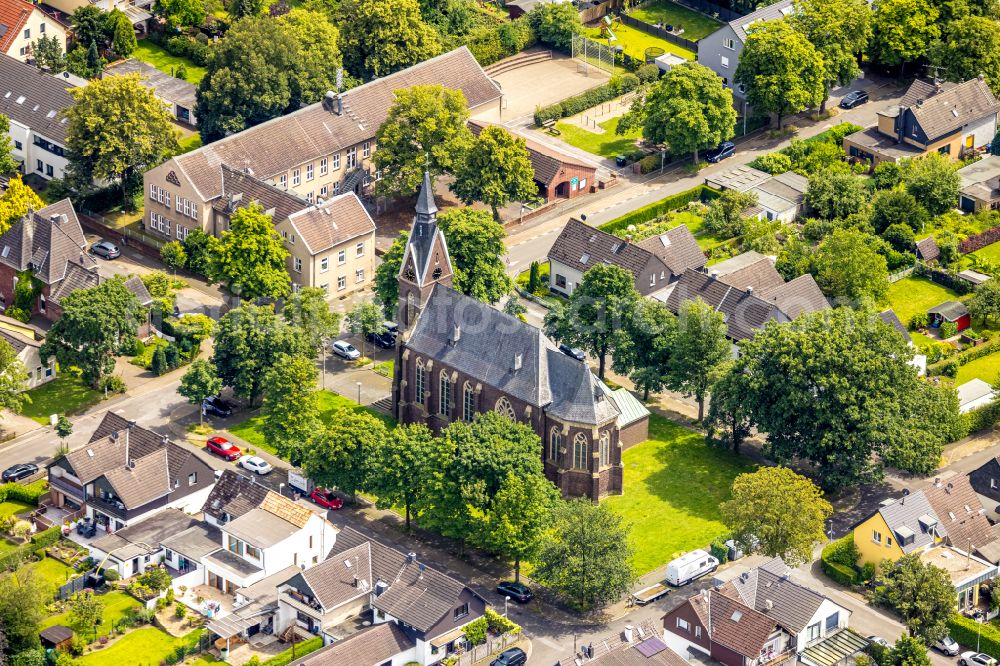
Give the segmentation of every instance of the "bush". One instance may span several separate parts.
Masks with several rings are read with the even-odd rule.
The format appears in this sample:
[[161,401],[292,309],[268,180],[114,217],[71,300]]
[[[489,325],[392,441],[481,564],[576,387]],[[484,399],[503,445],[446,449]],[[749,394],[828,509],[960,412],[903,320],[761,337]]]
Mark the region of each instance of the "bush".
[[970,649],[976,649],[977,644],[979,650],[988,654],[1000,654],[1000,629],[988,622],[980,624],[973,619],[955,613],[948,624],[949,635],[961,645]]
[[175,618],[179,620],[183,620],[187,613],[187,607],[182,604],[177,604],[175,608],[174,614]]
[[24,309],[15,306],[7,307],[4,313],[5,315],[12,318],[25,323],[29,321],[31,316],[30,312]]
[[962,414],[962,417],[966,427],[966,433],[971,434],[985,430],[1000,422],[1000,401],[996,400],[990,403]]
[[465,40],[465,44],[481,66],[487,66],[505,58],[516,54],[534,45],[537,41],[537,37],[525,15],[513,21],[506,21],[497,26],[480,28],[473,31]]
[[952,337],[957,334],[957,323],[945,321],[940,324],[940,335],[942,339],[948,339]]
[[792,166],[791,158],[784,154],[779,152],[775,152],[759,156],[750,162],[748,166],[773,175],[783,173],[790,170]]
[[847,586],[855,585],[858,581],[858,573],[855,567],[860,555],[853,538],[853,534],[849,534],[843,538],[828,545],[823,550],[821,556],[821,568],[826,575],[836,582]]
[[619,96],[637,89],[640,85],[640,78],[634,74],[628,73],[614,76],[607,83],[566,99],[559,103],[544,107],[536,108],[534,120],[537,127],[541,127],[548,120],[572,116],[590,108],[609,101]]
[[74,656],[78,656],[82,655],[88,644],[87,640],[77,633],[70,640],[68,651]]
[[479,645],[485,643],[488,625],[485,617],[480,617],[475,620],[467,624],[463,629],[463,633],[467,641],[473,645]]
[[871,562],[867,562],[862,566],[860,575],[863,582],[868,582],[873,580],[876,574],[877,570],[875,563]]
[[706,202],[717,197],[719,193],[703,184],[690,190],[668,197],[659,201],[641,208],[609,222],[599,226],[600,230],[619,236],[631,225],[638,225],[655,219],[672,211],[686,206],[693,201],[699,201]]
[[728,561],[728,556],[729,550],[725,543],[725,537],[719,536],[712,541],[710,545],[710,554],[718,560],[721,565]]
[[136,579],[140,584],[158,592],[166,589],[170,586],[171,582],[170,574],[164,569],[158,567],[154,567],[147,570]]
[[99,385],[99,390],[106,391],[110,394],[113,393],[125,393],[127,389],[125,382],[121,376],[115,375],[110,375],[102,379]]
[[910,320],[909,324],[910,330],[917,330],[926,328],[929,323],[929,315],[925,312],[920,312],[913,315]]
[[658,66],[654,64],[643,64],[637,69],[636,74],[638,77],[641,84],[647,84],[656,81],[660,75],[660,71]]
[[[323,647],[323,637],[315,637],[297,644],[295,648],[296,659],[317,650]],[[286,666],[292,662],[292,650],[291,648],[262,662],[262,666]]]
[[488,607],[485,610],[485,618],[490,631],[498,635],[502,635],[511,632],[516,633],[520,632],[521,627],[508,618],[501,615],[492,609]]
[[120,576],[119,572],[115,569],[107,569],[102,572],[104,577],[107,582],[115,582],[119,580]]
[[648,155],[639,160],[640,170],[641,174],[648,174],[660,168],[663,159],[658,155]]

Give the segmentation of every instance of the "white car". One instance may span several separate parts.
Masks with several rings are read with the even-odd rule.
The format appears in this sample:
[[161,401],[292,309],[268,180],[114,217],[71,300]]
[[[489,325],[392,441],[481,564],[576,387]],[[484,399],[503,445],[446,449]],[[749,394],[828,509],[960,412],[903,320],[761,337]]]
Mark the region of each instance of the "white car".
[[271,472],[273,468],[268,462],[257,456],[243,456],[239,461],[239,465],[245,469],[260,475],[264,475]]
[[997,662],[995,659],[984,653],[979,653],[972,651],[962,653],[958,661],[960,666],[996,666]]
[[949,656],[954,656],[959,654],[960,649],[958,643],[952,638],[947,635],[934,643],[933,647],[943,653]]
[[345,341],[334,341],[331,346],[333,353],[348,360],[356,360],[361,357],[361,353],[351,344]]
[[873,643],[885,648],[890,648],[891,646],[889,642],[885,639],[875,635],[867,636],[867,640],[871,643]]

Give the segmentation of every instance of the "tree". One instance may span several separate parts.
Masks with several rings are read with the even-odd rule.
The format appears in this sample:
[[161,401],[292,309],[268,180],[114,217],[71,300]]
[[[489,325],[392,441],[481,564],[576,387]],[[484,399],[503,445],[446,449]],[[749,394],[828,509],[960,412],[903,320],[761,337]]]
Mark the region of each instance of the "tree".
[[[823,497],[821,490],[810,480],[785,467],[764,467],[752,473],[745,473],[735,477],[732,488],[732,498],[720,506],[723,521],[732,532],[733,538],[747,552],[759,553],[769,557],[780,557],[793,568],[811,560],[814,544],[824,539],[825,520],[832,514],[832,507]],[[795,516],[795,520],[789,520],[788,516]]]
[[513,290],[513,282],[507,273],[507,267],[503,258],[507,252],[504,242],[506,232],[501,224],[492,219],[487,212],[468,208],[447,210],[438,217],[438,224],[445,236],[454,273],[453,285],[456,290],[486,303],[495,304]]
[[[154,7],[154,12],[166,21],[168,28],[175,29],[185,26],[196,27],[203,25],[207,15],[205,3],[200,0],[160,0]],[[230,10],[231,17],[233,8],[231,5]],[[241,0],[236,0],[237,4]]]
[[0,113],[0,175],[7,174],[17,171],[19,166],[18,162],[12,157],[13,145],[10,135],[10,119],[6,116]]
[[382,257],[382,261],[376,268],[373,283],[373,290],[383,309],[384,314],[387,318],[394,319],[396,315],[396,309],[398,301],[398,277],[408,240],[408,233],[402,230],[390,247]]
[[904,224],[909,226],[914,230],[920,230],[927,219],[927,212],[910,192],[897,189],[885,189],[877,191],[872,199],[872,205],[871,222],[875,232],[881,234],[893,225]]
[[735,81],[745,86],[747,102],[758,111],[777,114],[778,126],[780,130],[782,117],[821,103],[826,95],[826,70],[822,56],[808,40],[785,21],[762,22],[750,29],[736,72]]
[[961,179],[954,167],[944,155],[932,153],[925,157],[909,160],[904,169],[903,181],[907,190],[927,211],[932,216],[942,215],[956,206]]
[[276,316],[272,306],[258,306],[244,302],[241,307],[228,311],[219,321],[215,335],[212,361],[224,385],[232,388],[236,396],[253,404],[261,394],[265,375],[283,355],[307,354],[307,342],[298,330]]
[[262,408],[264,419],[260,429],[266,443],[275,449],[281,457],[289,460],[294,464],[299,464],[303,456],[303,448],[323,425],[319,420],[320,407],[316,383],[317,372],[314,360],[306,356],[281,354],[266,374],[263,385],[264,398]]
[[108,12],[106,32],[111,35],[111,50],[120,57],[127,58],[137,49],[137,41],[135,35],[135,29],[130,19],[121,11],[116,8]]
[[292,294],[288,299],[282,312],[287,322],[299,330],[314,357],[324,347],[326,342],[336,336],[340,328],[340,315],[332,311],[326,300],[326,294],[323,289],[315,287],[304,287]]
[[509,472],[487,511],[473,506],[471,512],[476,532],[474,538],[475,543],[486,551],[514,559],[515,582],[520,580],[521,562],[534,556],[537,551],[543,536],[551,524],[552,509],[559,499],[559,492],[553,484],[540,474],[522,477]]
[[69,614],[75,624],[85,626],[91,628],[95,633],[94,639],[96,640],[96,626],[98,622],[102,617],[104,610],[104,602],[102,598],[94,594],[92,590],[85,590],[71,597],[69,604]]
[[405,512],[405,524],[408,532],[410,528],[411,514],[414,508],[422,507],[424,498],[439,472],[446,467],[451,456],[451,452],[442,439],[435,437],[423,423],[396,426],[389,432],[387,438],[379,444],[374,454],[369,490],[376,495],[378,508],[387,508],[402,506]]
[[5,233],[17,221],[26,215],[29,210],[41,210],[45,205],[39,196],[28,186],[24,184],[21,176],[17,175],[8,182],[7,188],[0,197],[0,233]]
[[841,304],[856,305],[866,303],[880,304],[885,301],[888,289],[888,272],[885,258],[872,247],[872,235],[853,229],[837,229],[821,243],[815,257],[814,266],[816,281],[825,294]]
[[922,641],[911,636],[904,635],[899,638],[895,644],[885,655],[886,666],[930,666],[931,662],[928,653],[927,648]]
[[902,181],[903,174],[901,164],[894,162],[882,162],[875,167],[872,177],[872,182],[876,190],[884,190],[896,188]]
[[436,176],[447,173],[453,173],[473,139],[467,124],[469,114],[465,97],[461,90],[452,90],[440,85],[419,85],[396,91],[395,97],[386,119],[379,128],[376,137],[377,150],[373,158],[375,168],[382,171],[385,176],[375,186],[379,193],[408,196],[414,194],[422,183],[425,170]]
[[435,31],[423,21],[416,0],[342,0],[340,10],[340,47],[345,56],[344,65],[351,74],[365,80],[388,75],[434,56],[441,52],[441,44]]
[[264,0],[230,0],[228,7],[228,13],[234,19],[241,19],[247,17],[258,17],[262,15],[267,4]]
[[534,182],[534,172],[530,162],[524,138],[514,136],[498,125],[483,128],[464,156],[455,173],[455,180],[450,189],[467,205],[478,201],[490,206],[495,220],[501,222],[498,209],[513,201],[533,199],[537,194],[537,188]]
[[63,414],[59,414],[55,427],[55,432],[63,443],[73,432],[73,423]]
[[527,312],[527,308],[523,305],[516,295],[511,295],[504,304],[502,310],[506,314],[520,319],[523,321],[525,320],[524,316]]
[[184,240],[182,244],[186,257],[186,266],[188,270],[205,276],[209,270],[212,243],[214,237],[210,236],[200,229],[191,229],[191,231]]
[[93,180],[115,182],[120,187],[124,201],[131,202],[130,194],[142,186],[142,173],[179,151],[177,136],[164,105],[151,90],[143,86],[138,75],[123,75],[93,81],[85,87],[68,89],[75,103],[62,112],[68,120],[66,127],[70,169],[74,181],[90,185]]
[[944,444],[953,433],[950,423],[957,417],[957,402],[950,404],[937,400],[939,390],[922,382],[909,362],[913,353],[901,336],[871,312],[837,308],[803,315],[786,324],[769,324],[751,339],[741,342],[741,354],[731,371],[741,375],[742,397],[750,419],[760,432],[767,433],[767,453],[781,465],[797,458],[811,461],[826,488],[837,488],[881,479],[883,462],[912,470],[934,469]]
[[641,123],[643,138],[654,144],[667,144],[673,154],[693,153],[696,163],[699,150],[716,146],[733,137],[737,115],[733,105],[732,92],[723,85],[721,78],[708,68],[696,63],[686,63],[669,71],[651,87],[645,98],[637,101],[628,115],[637,115],[636,121]]
[[683,302],[678,316],[677,331],[672,343],[671,355],[664,382],[668,388],[696,398],[699,407],[698,420],[702,420],[704,416],[704,400],[721,367],[731,356],[731,346],[726,337],[727,329],[725,316],[700,299]]
[[820,111],[825,111],[830,89],[835,85],[847,86],[861,74],[859,66],[860,56],[867,51],[872,35],[872,13],[867,0],[796,0],[795,10],[788,18],[794,28],[803,34],[809,42],[813,44],[823,58],[825,92]]
[[123,345],[132,343],[139,323],[143,316],[142,308],[134,294],[125,287],[123,278],[117,276],[94,287],[75,290],[61,300],[62,314],[51,327],[40,350],[41,358],[54,355],[62,367],[74,366],[81,369],[83,378],[95,389],[99,387],[101,380],[114,370],[115,357],[122,353]]
[[926,644],[932,644],[947,634],[947,627],[956,606],[955,590],[948,574],[944,570],[929,563],[923,563],[916,552],[900,558],[881,574],[877,591],[876,601],[894,610],[902,619],[911,637],[919,638]]
[[663,304],[653,299],[639,299],[632,317],[624,322],[628,343],[619,350],[614,357],[612,367],[617,372],[629,376],[637,389],[643,391],[643,401],[649,400],[650,391],[660,391],[666,384],[666,375],[669,370],[673,345],[677,332],[677,320]]
[[204,410],[202,404],[206,399],[219,393],[222,388],[222,381],[218,376],[215,366],[209,360],[199,359],[193,362],[182,377],[177,392],[182,396],[187,398],[190,403],[199,406],[199,422],[203,423]]
[[381,444],[390,436],[384,423],[370,412],[344,408],[332,418],[330,424],[317,433],[303,450],[302,468],[314,482],[328,488],[335,487],[352,496],[359,490],[367,488],[374,471],[371,462]]
[[631,566],[632,549],[629,543],[629,530],[622,517],[614,513],[605,505],[594,504],[584,499],[577,499],[562,503],[555,511],[552,528],[542,540],[532,574],[533,578],[567,599],[579,609],[593,608],[617,599],[631,587],[634,577]]
[[565,305],[559,304],[551,309],[544,319],[545,332],[551,337],[572,347],[579,347],[599,360],[599,378],[604,379],[606,358],[609,353],[615,353],[629,343],[623,324],[632,313],[639,296],[635,288],[633,275],[621,267],[602,263],[595,265],[587,271]]
[[277,299],[290,294],[290,277],[286,268],[286,258],[290,255],[281,238],[274,229],[271,216],[264,213],[263,206],[253,201],[248,207],[239,208],[231,217],[228,231],[223,232],[220,239],[211,245],[209,273],[213,281],[221,281],[230,292],[250,300],[261,298]]
[[362,354],[369,334],[382,334],[385,330],[383,314],[378,306],[373,302],[365,301],[359,303],[346,313],[346,323],[349,330],[362,339]]
[[734,453],[738,454],[743,440],[752,432],[751,413],[744,399],[747,378],[739,371],[730,366],[717,380],[713,385],[709,413],[703,422],[707,430],[709,442],[731,449]]
[[109,34],[107,28],[106,13],[96,5],[86,4],[78,7],[73,13],[70,20],[73,27],[73,33],[77,44],[82,46],[85,50],[94,45],[99,48],[108,42]]
[[540,41],[566,53],[571,53],[573,35],[583,33],[583,28],[578,13],[573,6],[565,6],[561,3],[543,3],[536,6],[528,15],[528,21]]
[[906,252],[913,253],[915,246],[915,236],[912,228],[906,224],[901,223],[897,223],[886,228],[881,237],[896,251],[901,253]]
[[980,319],[985,323],[989,322],[990,317],[1000,317],[1000,281],[989,280],[976,287],[974,296],[969,303],[969,310],[973,316]]
[[532,294],[533,294],[543,286],[540,276],[540,266],[538,261],[532,261],[529,266],[529,278],[527,284],[527,291]]
[[157,376],[161,376],[170,370],[170,365],[168,362],[164,346],[158,345],[153,354],[150,363],[150,369],[153,374]]
[[342,58],[339,45],[340,39],[339,29],[322,14],[301,8],[295,8],[278,20],[281,24],[294,38],[300,49],[301,53],[295,74],[295,86],[298,98],[304,103],[314,102],[322,99],[326,92],[336,87],[336,70],[342,66]]
[[31,397],[24,390],[25,385],[29,379],[29,374],[27,369],[18,357],[17,353],[9,343],[5,340],[0,342],[0,408],[4,408],[16,413],[21,413],[24,405],[31,403]]
[[1000,92],[1000,28],[995,19],[979,16],[968,16],[945,25],[943,38],[934,44],[931,50],[931,60],[944,71],[944,75],[949,81],[962,82],[977,77],[982,73],[995,94]]
[[66,67],[66,60],[62,45],[59,39],[53,35],[42,34],[39,38],[31,43],[31,54],[35,65],[40,69],[47,69],[49,72],[56,73],[62,72]]
[[939,18],[940,12],[933,4],[921,2],[917,0],[875,0],[873,4],[873,16],[872,25],[873,31],[871,55],[882,64],[889,66],[899,66],[901,74],[907,64],[927,55],[931,46],[940,36]]
[[44,581],[28,567],[22,567],[0,577],[0,622],[3,626],[10,654],[16,654],[37,648],[39,644],[38,633],[46,605],[51,597],[51,592]]
[[810,176],[805,201],[811,211],[820,218],[829,220],[846,218],[862,209],[870,196],[864,182],[850,171],[839,168],[828,168]]
[[165,264],[175,272],[180,269],[185,267],[187,260],[187,255],[183,245],[178,241],[170,241],[163,246],[160,252],[161,258]]
[[720,195],[711,201],[704,217],[704,225],[709,231],[723,237],[730,238],[738,235],[742,229],[744,216],[742,212],[758,204],[757,194],[751,191],[744,192],[734,189],[727,189],[722,191]]

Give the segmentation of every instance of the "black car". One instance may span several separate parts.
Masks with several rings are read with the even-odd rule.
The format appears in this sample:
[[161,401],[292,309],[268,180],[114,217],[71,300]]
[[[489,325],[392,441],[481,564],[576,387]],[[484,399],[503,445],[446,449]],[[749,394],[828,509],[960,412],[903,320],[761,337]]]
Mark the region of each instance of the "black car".
[[707,161],[711,163],[717,163],[725,159],[734,155],[736,146],[732,141],[727,141],[720,144],[717,148],[707,151],[704,155]]
[[565,344],[559,344],[559,350],[566,355],[576,359],[576,360],[583,361],[585,360],[585,353],[581,350],[577,348],[572,348]]
[[526,654],[521,648],[511,648],[503,652],[495,659],[490,664],[490,666],[522,666],[526,664],[527,658]]
[[869,95],[866,91],[860,90],[856,90],[848,93],[840,102],[839,106],[844,109],[851,109],[869,101]]
[[3,482],[14,482],[32,475],[39,471],[38,465],[31,463],[23,463],[14,465],[6,469],[0,476]]
[[224,418],[231,416],[233,412],[233,407],[219,396],[210,396],[203,401],[203,409],[205,414],[216,416]]
[[393,349],[397,343],[394,335],[388,331],[381,333],[370,333],[366,336],[367,341],[382,349]]
[[77,524],[76,530],[79,535],[86,538],[94,537],[96,534],[96,523],[92,521],[82,521]]
[[496,589],[497,593],[503,596],[508,596],[513,600],[519,603],[528,603],[533,597],[533,593],[527,586],[521,583],[512,581],[504,581],[499,584]]

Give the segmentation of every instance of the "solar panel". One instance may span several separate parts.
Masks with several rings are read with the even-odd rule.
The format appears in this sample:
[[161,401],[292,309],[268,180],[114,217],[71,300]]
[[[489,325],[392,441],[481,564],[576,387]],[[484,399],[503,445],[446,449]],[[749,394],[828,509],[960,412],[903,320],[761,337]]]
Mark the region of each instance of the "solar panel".
[[659,638],[653,637],[637,645],[635,649],[636,649],[647,659],[667,649],[667,646]]

